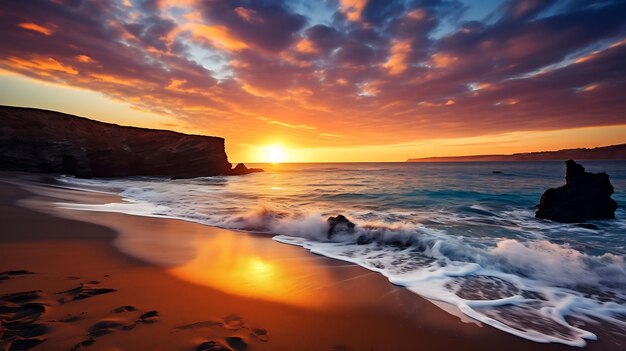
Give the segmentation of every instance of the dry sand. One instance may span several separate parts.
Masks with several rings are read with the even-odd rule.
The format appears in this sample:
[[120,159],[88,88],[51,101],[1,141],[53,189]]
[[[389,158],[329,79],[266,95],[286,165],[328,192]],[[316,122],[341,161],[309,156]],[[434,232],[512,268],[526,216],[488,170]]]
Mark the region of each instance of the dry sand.
[[[420,350],[576,350],[562,345],[535,343],[509,335],[487,326],[465,323],[405,289],[391,285],[384,277],[359,267],[312,254],[305,250],[277,243],[264,236],[235,232],[172,219],[140,217],[123,214],[56,209],[52,202],[97,203],[120,201],[116,196],[70,190],[18,179],[17,175],[5,175],[11,183],[0,182],[0,293],[1,345],[3,349],[70,350]],[[620,350],[625,340],[609,332],[596,330],[601,341],[591,341],[586,350]]]

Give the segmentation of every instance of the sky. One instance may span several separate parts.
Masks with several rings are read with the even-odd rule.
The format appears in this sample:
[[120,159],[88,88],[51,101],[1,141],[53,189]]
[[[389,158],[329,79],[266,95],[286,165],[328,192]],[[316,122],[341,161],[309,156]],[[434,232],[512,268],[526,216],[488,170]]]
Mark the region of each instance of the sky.
[[352,161],[401,161],[416,157],[510,153],[626,143],[626,1],[554,0],[293,0],[289,1],[267,0],[18,0],[4,2],[0,9],[0,104],[50,109],[113,123],[224,137],[230,162],[266,162],[268,150],[280,149],[286,162]]

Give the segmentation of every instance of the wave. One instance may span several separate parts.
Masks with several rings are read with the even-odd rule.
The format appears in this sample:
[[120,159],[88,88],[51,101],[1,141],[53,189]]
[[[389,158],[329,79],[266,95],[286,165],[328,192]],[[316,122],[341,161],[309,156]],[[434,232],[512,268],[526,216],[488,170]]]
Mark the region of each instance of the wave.
[[[584,346],[587,340],[594,340],[596,335],[581,327],[581,322],[601,321],[618,326],[618,330],[626,327],[626,277],[624,258],[610,254],[592,256],[543,240],[524,242],[512,239],[500,240],[495,247],[485,249],[471,246],[459,239],[447,237],[422,229],[409,234],[404,230],[392,235],[380,236],[381,240],[365,245],[358,245],[351,242],[321,242],[298,237],[282,235],[273,238],[279,242],[301,246],[315,253],[353,263],[382,274],[392,283],[403,286],[424,297],[456,306],[463,314],[504,331],[537,342],[557,342],[573,346]],[[412,243],[405,247],[397,243]]]
[[[222,218],[205,223],[227,228],[273,234],[276,241],[303,247],[317,254],[350,262],[380,273],[387,277],[391,283],[403,286],[424,297],[454,305],[465,315],[509,333],[538,342],[557,342],[573,346],[585,346],[585,340],[594,340],[596,335],[576,325],[592,317],[625,328],[626,304],[626,274],[624,257],[608,253],[597,256],[589,255],[565,245],[559,245],[542,239],[526,241],[502,238],[493,245],[475,246],[460,237],[453,237],[440,230],[403,223],[366,222],[357,225],[354,233],[340,233],[329,239],[327,233],[328,228],[323,213],[294,214],[261,206],[243,215]],[[185,218],[201,222],[198,218]]]
[[[537,342],[556,342],[574,346],[583,346],[595,337],[587,325],[600,321],[617,326],[617,330],[626,328],[626,263],[621,251],[595,253],[572,240],[567,240],[567,235],[597,236],[584,243],[612,240],[613,231],[599,232],[567,225],[538,221],[532,218],[532,210],[520,209],[495,210],[482,205],[458,206],[453,210],[426,208],[423,212],[381,213],[374,210],[352,209],[345,213],[357,223],[354,233],[342,232],[329,238],[326,218],[337,212],[297,206],[292,203],[260,206],[245,210],[235,202],[221,202],[220,198],[211,200],[219,205],[201,211],[197,192],[207,196],[215,195],[213,187],[199,189],[196,181],[178,183],[175,189],[164,190],[157,185],[120,186],[115,190],[130,200],[121,204],[97,205],[61,205],[78,209],[111,211],[135,214],[178,218],[226,228],[270,234],[279,242],[303,247],[317,254],[353,263],[382,274],[393,284],[400,285],[426,298],[455,306],[460,313],[504,331]],[[465,231],[481,229],[486,226],[496,228],[495,235],[463,235]],[[626,228],[624,220],[618,220],[613,227]],[[219,190],[220,197],[230,190]],[[92,186],[99,181],[86,182]],[[463,192],[454,196],[468,196]]]

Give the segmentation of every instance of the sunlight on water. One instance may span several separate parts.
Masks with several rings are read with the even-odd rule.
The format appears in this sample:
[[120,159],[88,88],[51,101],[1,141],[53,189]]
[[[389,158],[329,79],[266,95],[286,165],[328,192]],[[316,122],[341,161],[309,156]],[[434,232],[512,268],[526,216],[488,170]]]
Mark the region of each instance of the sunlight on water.
[[[564,184],[564,166],[562,162],[472,163],[450,164],[288,164],[258,165],[267,172],[241,177],[215,177],[171,181],[159,178],[92,180],[60,178],[65,183],[116,192],[127,199],[126,203],[92,207],[87,209],[179,218],[215,226],[272,235],[276,241],[303,247],[317,254],[356,264],[383,275],[390,281],[420,295],[454,307],[469,317],[507,332],[531,340],[581,346],[596,337],[585,325],[599,320],[617,330],[626,330],[626,210],[626,162],[618,161],[581,162],[591,172],[607,171],[617,192],[612,196],[620,205],[615,220],[592,221],[596,229],[535,219],[534,208],[544,190]],[[297,304],[324,304],[325,273],[316,272],[322,281],[313,287],[310,273],[295,265],[276,264],[263,255],[263,246],[250,246],[250,237],[226,238],[216,246],[228,248],[228,253],[218,252],[208,243],[216,238],[204,238],[195,257],[172,272],[185,279],[216,287],[232,293]],[[342,213],[357,224],[356,233],[328,237],[326,217]],[[216,271],[224,271],[223,275],[210,275]],[[237,252],[247,246],[245,255]]]

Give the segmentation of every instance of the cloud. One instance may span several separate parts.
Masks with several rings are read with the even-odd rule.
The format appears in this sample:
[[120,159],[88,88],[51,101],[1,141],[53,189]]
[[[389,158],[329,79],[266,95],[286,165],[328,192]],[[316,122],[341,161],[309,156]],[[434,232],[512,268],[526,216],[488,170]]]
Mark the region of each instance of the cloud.
[[234,51],[248,48],[248,45],[243,41],[234,36],[228,28],[228,27],[220,25],[216,26],[200,24],[192,24],[185,27],[190,30],[195,40],[208,43],[220,49],[224,49]]
[[44,76],[49,76],[56,72],[64,73],[72,75],[77,75],[78,71],[71,66],[63,64],[51,57],[34,57],[27,59],[12,56],[7,58],[4,62],[6,65],[16,70],[33,70]]
[[361,20],[361,14],[367,3],[367,0],[340,0],[340,11],[345,15],[348,20],[355,22]]
[[75,56],[76,60],[77,60],[83,63],[91,63],[95,61],[90,57],[86,55],[85,55],[80,54]]
[[47,36],[51,35],[53,31],[50,29],[35,23],[23,22],[25,23],[20,23],[17,25],[21,28],[39,33]]
[[405,71],[408,65],[407,61],[407,57],[411,50],[410,43],[403,41],[397,41],[392,44],[390,51],[390,55],[388,59],[383,66],[388,69],[391,75],[397,75]]
[[305,24],[305,18],[302,14],[293,13],[286,4],[278,1],[243,1],[217,0],[209,2],[202,2],[197,6],[205,20],[227,28],[232,35],[248,45],[267,52],[277,52],[287,47],[295,40],[296,34]]
[[270,124],[274,124],[290,128],[294,128],[311,129],[309,130],[317,129],[317,128],[309,126],[303,124],[299,125],[294,125],[278,121],[271,121],[267,122]]
[[[184,125],[230,138],[253,138],[257,129],[298,144],[342,146],[370,143],[388,144],[436,137],[467,137],[524,130],[553,130],[567,128],[626,124],[626,103],[621,92],[626,89],[626,5],[623,1],[592,2],[571,0],[553,2],[526,0],[507,1],[483,21],[463,21],[464,3],[454,0],[343,1],[299,7],[297,2],[272,0],[194,1],[49,1],[13,1],[0,8],[0,29],[4,35],[0,45],[0,68],[34,78],[97,91],[143,110],[174,116]],[[258,116],[273,116],[264,121]]]

